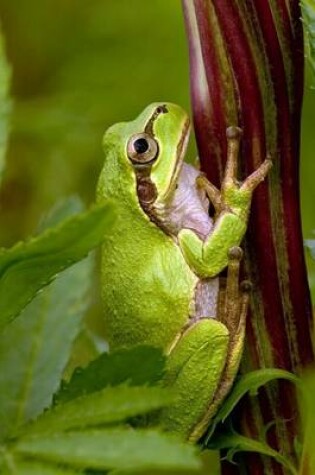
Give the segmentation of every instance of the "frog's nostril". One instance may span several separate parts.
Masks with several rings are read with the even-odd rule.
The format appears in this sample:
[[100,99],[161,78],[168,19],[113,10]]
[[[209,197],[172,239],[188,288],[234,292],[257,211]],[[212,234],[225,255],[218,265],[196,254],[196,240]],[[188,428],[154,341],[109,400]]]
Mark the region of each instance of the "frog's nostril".
[[167,113],[168,111],[167,107],[165,106],[167,105],[160,105],[162,106],[158,106],[156,110],[157,115],[158,114]]

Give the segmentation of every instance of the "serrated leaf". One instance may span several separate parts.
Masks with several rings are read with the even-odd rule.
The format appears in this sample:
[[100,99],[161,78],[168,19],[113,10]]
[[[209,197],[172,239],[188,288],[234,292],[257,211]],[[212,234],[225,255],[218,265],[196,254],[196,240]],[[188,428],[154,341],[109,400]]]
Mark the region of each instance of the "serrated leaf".
[[[70,379],[74,371],[79,367],[83,367],[90,363],[93,360],[100,356],[101,352],[97,346],[95,342],[98,338],[101,339],[100,335],[95,335],[87,326],[86,322],[83,321],[82,327],[80,332],[74,342],[72,348],[71,354],[69,360],[65,369],[63,373],[63,378],[67,381]],[[92,286],[95,280],[91,280],[91,284]]]
[[53,229],[49,229],[40,235],[26,242],[19,243],[9,250],[0,250],[0,330],[18,315],[28,302],[30,302],[41,288],[47,285],[55,278],[57,273],[85,257],[89,251],[101,243],[105,236],[109,232],[114,219],[114,212],[111,203],[104,206],[96,206],[89,211],[75,216],[68,219]]
[[0,335],[0,434],[1,438],[14,433],[21,424],[35,417],[51,404],[53,394],[59,386],[63,370],[68,361],[71,350],[72,344],[81,327],[81,321],[89,302],[88,294],[92,271],[93,262],[90,256],[63,273],[25,308],[19,318],[6,327]]
[[244,451],[247,452],[253,452],[272,457],[279,463],[281,464],[289,470],[292,475],[299,475],[297,470],[289,459],[273,449],[269,445],[264,442],[242,436],[242,435],[235,433],[231,433],[229,434],[225,434],[215,437],[215,439],[208,444],[208,447],[215,450],[229,449],[226,459],[233,461],[233,457],[235,453]]
[[[6,435],[8,431],[14,432],[19,425],[42,412],[44,408],[50,405],[53,393],[59,385],[63,369],[68,360],[73,340],[76,336],[80,328],[80,322],[88,304],[88,295],[90,286],[93,263],[90,256],[66,271],[49,286],[26,307],[19,318],[6,328],[0,338],[0,433],[2,437]],[[78,198],[71,197],[55,205],[40,223],[43,230],[82,210],[82,205]],[[11,341],[15,341],[14,347]]]
[[105,353],[90,363],[86,368],[75,371],[71,379],[68,383],[63,383],[61,390],[55,395],[55,402],[59,403],[68,401],[79,396],[97,391],[107,386],[115,386],[127,382],[132,385],[154,384],[162,378],[163,372],[165,365],[165,358],[160,349],[144,346],[140,346],[129,349],[116,351],[109,354]]
[[26,437],[18,441],[12,450],[19,455],[30,457],[49,462],[64,464],[69,467],[99,469],[136,469],[148,470],[152,469],[177,470],[198,470],[202,467],[195,447],[186,444],[166,434],[159,433],[155,431],[135,430],[125,428],[65,433],[59,433],[49,436],[42,435]]
[[169,392],[162,388],[117,386],[107,388],[91,394],[77,398],[67,403],[56,406],[39,417],[34,423],[29,426],[24,428],[27,434],[34,433],[51,433],[75,429],[84,429],[111,424],[124,421],[129,418],[147,413],[160,408],[169,404],[172,400]]
[[40,221],[37,230],[36,234],[40,234],[46,230],[59,224],[68,218],[84,211],[85,208],[80,198],[76,195],[72,195],[62,200],[57,202],[43,217]]
[[5,47],[3,35],[0,28],[0,177],[1,179],[5,163],[5,158],[7,147],[9,131],[9,117],[11,110],[11,101],[9,97],[9,93],[11,78],[11,69],[7,61],[5,53]]
[[300,2],[303,15],[303,21],[305,32],[306,46],[307,56],[310,65],[314,74],[315,74],[315,0],[303,0]]
[[298,385],[300,384],[300,379],[294,374],[284,370],[275,368],[266,368],[253,371],[242,376],[240,378],[234,385],[232,389],[214,418],[207,436],[206,444],[212,436],[218,424],[225,421],[228,416],[233,410],[243,396],[250,391],[251,395],[255,395],[260,387],[276,379],[286,379]]
[[77,475],[84,473],[81,471],[66,469],[56,465],[44,463],[33,461],[28,461],[18,458],[14,459],[12,455],[12,467],[14,467],[14,472],[10,469],[1,472],[2,475],[44,475]]
[[[112,470],[105,473],[111,475],[196,475],[196,471],[196,470],[184,469],[183,468],[177,469],[155,469],[151,468],[147,470],[140,469],[136,469],[130,470],[131,469],[119,470]],[[88,475],[103,475],[105,472],[93,471],[84,472]],[[216,472],[210,471],[208,474],[211,475],[221,475],[220,471]],[[201,475],[207,474],[206,472],[197,470],[197,473]]]

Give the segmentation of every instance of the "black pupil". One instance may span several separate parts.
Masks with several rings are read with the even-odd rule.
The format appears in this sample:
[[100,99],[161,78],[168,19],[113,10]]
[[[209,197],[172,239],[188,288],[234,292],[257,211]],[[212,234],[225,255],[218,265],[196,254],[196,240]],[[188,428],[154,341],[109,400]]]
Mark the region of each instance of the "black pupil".
[[149,146],[148,141],[144,138],[140,138],[136,140],[133,145],[135,150],[138,154],[142,154],[146,152],[149,148]]

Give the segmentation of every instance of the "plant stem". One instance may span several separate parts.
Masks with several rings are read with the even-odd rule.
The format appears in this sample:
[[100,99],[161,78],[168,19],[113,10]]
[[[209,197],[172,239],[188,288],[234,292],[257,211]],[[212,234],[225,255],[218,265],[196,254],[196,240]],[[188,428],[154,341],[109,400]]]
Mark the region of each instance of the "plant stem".
[[[243,128],[241,176],[248,176],[264,159],[268,151],[272,155],[274,166],[267,180],[255,191],[247,237],[244,245],[246,253],[245,272],[254,285],[247,325],[246,347],[241,371],[265,367],[278,367],[297,373],[314,360],[311,338],[312,324],[310,297],[305,266],[300,212],[299,177],[300,123],[303,91],[303,36],[298,0],[182,0],[189,44],[190,60],[191,94],[197,144],[202,168],[213,183],[219,184],[225,162],[226,150],[225,129],[232,124]],[[269,444],[295,461],[294,440],[298,433],[299,417],[295,389],[285,381],[273,384],[261,392],[258,398],[251,398],[241,413],[241,426],[244,434],[258,438],[267,424],[274,422],[266,434]],[[268,459],[251,454],[241,457],[252,474],[278,474],[286,473],[282,467]],[[228,468],[224,473],[237,473]]]

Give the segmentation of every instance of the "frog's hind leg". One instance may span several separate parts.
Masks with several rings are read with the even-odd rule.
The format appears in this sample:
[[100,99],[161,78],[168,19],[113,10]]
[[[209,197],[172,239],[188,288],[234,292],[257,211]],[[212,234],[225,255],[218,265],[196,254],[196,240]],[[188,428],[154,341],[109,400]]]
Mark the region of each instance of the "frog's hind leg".
[[245,324],[248,302],[248,286],[244,285],[244,290],[238,288],[239,269],[242,252],[240,248],[232,248],[229,253],[229,264],[225,290],[219,294],[218,318],[202,318],[194,322],[186,329],[173,345],[168,356],[165,385],[172,387],[174,392],[174,403],[162,412],[161,422],[163,427],[167,430],[178,433],[191,441],[196,441],[202,436],[223,398],[230,388],[238,368],[244,338]]
[[197,421],[201,419],[209,404],[209,395],[215,393],[225,367],[229,338],[228,331],[225,325],[213,318],[202,318],[191,325],[182,335],[176,343],[168,357],[165,380],[165,385],[172,387],[174,395],[174,401],[172,405],[161,413],[161,424],[165,430],[177,433],[188,439],[195,427]]
[[189,440],[195,441],[204,433],[211,419],[217,411],[220,404],[230,390],[239,367],[244,343],[246,324],[246,319],[249,301],[249,297],[252,286],[250,282],[244,279],[239,286],[239,280],[240,262],[242,258],[243,252],[240,247],[232,247],[229,252],[229,259],[227,279],[223,288],[221,287],[219,292],[218,307],[218,320],[227,327],[229,334],[229,339],[225,366],[222,374],[220,383],[209,406],[202,419],[190,436]]

